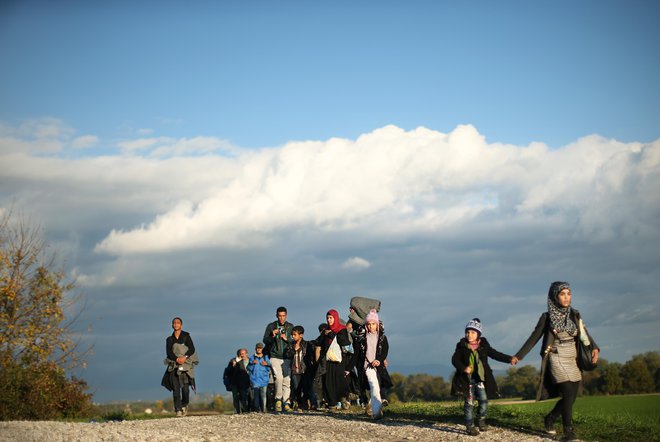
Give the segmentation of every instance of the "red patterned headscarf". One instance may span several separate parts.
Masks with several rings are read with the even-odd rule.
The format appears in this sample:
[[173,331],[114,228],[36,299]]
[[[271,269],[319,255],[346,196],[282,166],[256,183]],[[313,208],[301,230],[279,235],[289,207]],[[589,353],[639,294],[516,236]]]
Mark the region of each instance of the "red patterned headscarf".
[[339,317],[339,315],[337,311],[333,309],[332,309],[327,312],[326,317],[331,315],[334,319],[333,324],[330,328],[335,334],[339,333],[341,330],[346,328],[345,326],[341,324]]

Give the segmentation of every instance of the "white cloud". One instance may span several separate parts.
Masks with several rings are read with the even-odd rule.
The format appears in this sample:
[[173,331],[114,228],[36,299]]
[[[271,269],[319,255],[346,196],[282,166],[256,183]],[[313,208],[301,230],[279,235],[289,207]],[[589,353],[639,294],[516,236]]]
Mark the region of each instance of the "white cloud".
[[234,153],[238,150],[231,143],[214,137],[202,137],[198,137],[177,139],[168,137],[160,137],[144,138],[133,140],[125,141],[118,144],[122,152],[126,154],[138,154],[142,153],[148,156],[162,158],[166,157],[189,156],[199,156],[217,153]]
[[[653,228],[653,207],[657,207],[660,197],[653,190],[658,183],[660,141],[651,144],[623,143],[594,136],[581,139],[561,149],[551,150],[539,143],[526,146],[490,144],[471,126],[460,126],[448,134],[421,128],[407,132],[393,126],[387,126],[353,140],[340,139],[289,143],[281,148],[245,153],[232,161],[238,171],[229,182],[217,186],[211,195],[194,203],[191,195],[181,200],[147,224],[131,229],[115,229],[97,247],[98,251],[117,254],[225,245],[235,247],[253,246],[284,229],[313,229],[323,231],[363,231],[373,235],[385,235],[443,231],[453,226],[468,226],[482,218],[495,218],[512,224],[544,223],[574,230],[575,234],[588,234],[595,239]],[[205,140],[192,139],[173,142],[161,148],[172,152],[204,151]],[[635,217],[616,211],[621,204],[637,211]],[[186,148],[191,142],[196,148]]]
[[350,270],[358,270],[356,271],[364,270],[371,267],[371,263],[365,259],[360,257],[352,257],[342,262],[342,268]]
[[75,139],[71,142],[73,148],[80,149],[85,149],[93,146],[98,144],[99,140],[97,136],[91,135],[85,135],[87,136],[82,136]]

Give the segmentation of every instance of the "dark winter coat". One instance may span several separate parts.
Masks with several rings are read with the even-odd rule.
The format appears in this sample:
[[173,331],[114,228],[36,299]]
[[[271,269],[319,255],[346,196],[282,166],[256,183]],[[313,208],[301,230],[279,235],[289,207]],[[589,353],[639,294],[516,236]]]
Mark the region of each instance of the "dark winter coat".
[[[291,343],[293,342],[291,334],[294,325],[287,321],[282,326],[277,320],[267,325],[263,338],[263,343],[265,344],[264,353],[268,355],[270,358],[285,359],[290,359],[290,352],[289,348]],[[281,333],[273,337],[273,331],[278,328],[281,328]],[[280,338],[285,333],[287,340]]]
[[237,360],[233,357],[228,363],[227,368],[226,366],[225,374],[229,376],[229,383],[232,388],[243,389],[249,388],[251,385],[250,379],[250,375],[247,368],[249,361],[239,361],[234,364],[232,363]]
[[[554,340],[554,334],[550,327],[549,313],[545,312],[541,316],[535,328],[527,340],[515,355],[520,361],[529,353],[539,340],[543,337],[543,342],[540,353],[542,357],[540,382],[538,387],[536,401],[557,397],[560,395],[558,388],[554,382],[548,366],[550,351],[546,351],[552,344]],[[577,326],[581,319],[581,315],[578,310],[571,308],[570,318]],[[595,349],[599,348],[585,327],[585,330],[591,343]],[[577,342],[580,338],[580,329],[578,326],[578,334],[575,339],[576,347]]]
[[[489,343],[485,337],[481,337],[477,353],[479,357],[479,363],[484,367],[484,377],[483,381],[488,399],[494,399],[499,397],[499,391],[492,372],[488,362],[489,357],[504,363],[510,363],[512,357],[506,354],[499,352],[491,347]],[[472,350],[468,347],[466,338],[462,338],[457,344],[452,359],[452,363],[456,370],[452,382],[452,395],[463,396],[468,390],[471,374],[465,373],[465,369],[469,366],[469,361]]]
[[[387,337],[383,333],[379,331],[378,336],[378,340],[375,359],[381,363],[376,369],[379,385],[381,389],[386,388],[391,388],[393,385],[389,373],[383,363],[388,356],[389,348]],[[367,343],[366,337],[358,342],[358,349],[357,364],[360,387],[363,389],[369,389],[368,382],[365,373],[365,361],[369,363],[374,361],[366,361]]]

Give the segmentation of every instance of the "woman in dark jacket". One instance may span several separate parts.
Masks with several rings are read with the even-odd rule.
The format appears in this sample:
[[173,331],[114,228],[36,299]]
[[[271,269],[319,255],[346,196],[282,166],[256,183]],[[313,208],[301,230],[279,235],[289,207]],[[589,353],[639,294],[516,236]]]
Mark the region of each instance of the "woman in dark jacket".
[[537,400],[561,396],[561,398],[549,414],[544,417],[545,430],[550,434],[555,434],[554,423],[561,415],[564,431],[564,440],[568,441],[575,440],[572,424],[572,408],[579,391],[582,378],[582,373],[577,364],[577,349],[578,339],[588,346],[590,342],[593,347],[592,356],[592,363],[596,363],[599,357],[599,348],[586,330],[579,312],[571,307],[571,299],[572,295],[570,285],[566,282],[557,281],[552,283],[549,289],[547,302],[548,310],[542,314],[533,332],[515,356],[519,361],[523,359],[543,336],[543,343],[541,350],[542,361],[541,372],[541,380],[537,394]]
[[338,311],[334,310],[329,310],[326,316],[328,327],[323,333],[321,345],[321,354],[326,355],[329,347],[336,335],[338,344],[342,350],[341,354],[342,358],[341,362],[337,362],[331,361],[326,358],[326,370],[324,378],[324,396],[327,398],[329,407],[333,407],[340,402],[344,408],[348,407],[347,397],[349,390],[349,374],[354,366],[354,354],[345,350],[350,347],[351,343],[346,327],[340,323]]
[[478,426],[481,431],[485,431],[487,427],[485,419],[487,411],[488,399],[493,399],[499,397],[499,392],[491,369],[488,362],[489,357],[504,363],[514,363],[514,358],[492,348],[486,338],[482,336],[482,327],[479,318],[473,318],[465,327],[465,337],[458,342],[452,358],[452,363],[456,370],[452,383],[452,394],[465,397],[464,414],[468,434],[473,435],[478,434],[473,421],[473,408],[475,399],[479,401],[479,407],[477,412]]

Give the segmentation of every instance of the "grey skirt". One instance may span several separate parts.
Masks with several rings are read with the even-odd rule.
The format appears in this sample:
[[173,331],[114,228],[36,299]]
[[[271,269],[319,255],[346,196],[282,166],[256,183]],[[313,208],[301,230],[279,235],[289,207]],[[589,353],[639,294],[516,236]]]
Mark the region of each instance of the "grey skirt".
[[576,359],[577,355],[576,349],[575,340],[570,338],[555,341],[554,347],[557,349],[551,353],[549,360],[550,372],[555,383],[570,382],[577,382],[581,381],[581,373],[577,365]]

